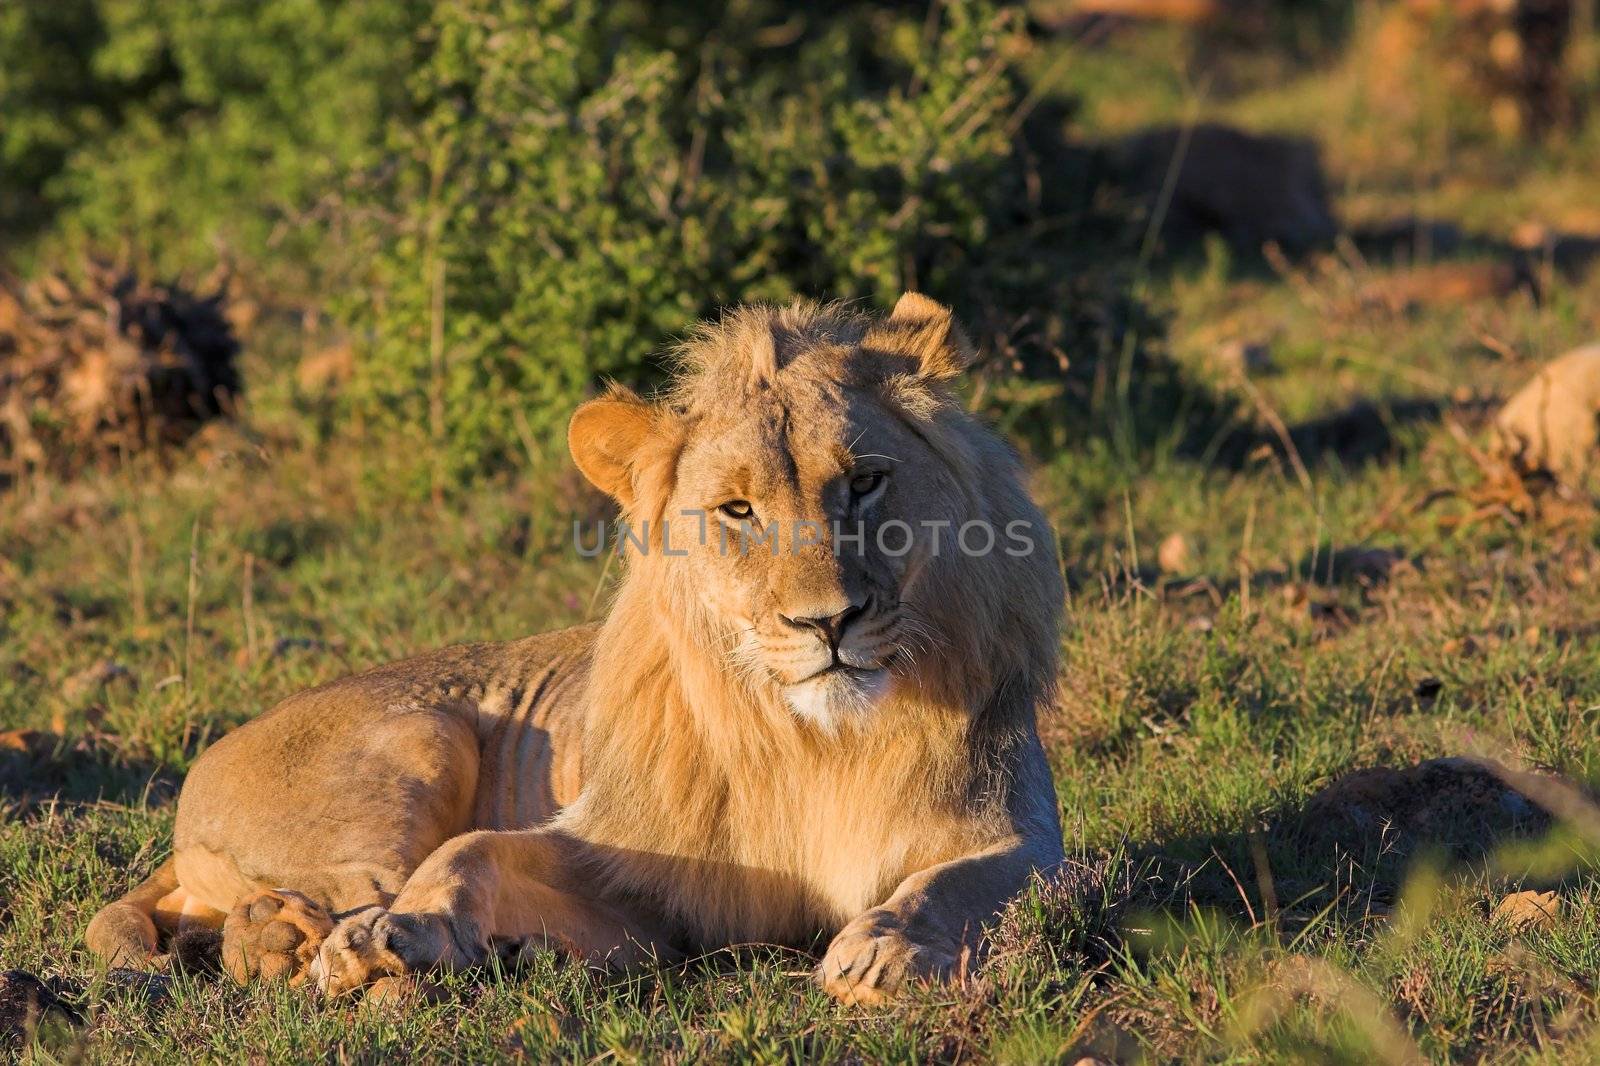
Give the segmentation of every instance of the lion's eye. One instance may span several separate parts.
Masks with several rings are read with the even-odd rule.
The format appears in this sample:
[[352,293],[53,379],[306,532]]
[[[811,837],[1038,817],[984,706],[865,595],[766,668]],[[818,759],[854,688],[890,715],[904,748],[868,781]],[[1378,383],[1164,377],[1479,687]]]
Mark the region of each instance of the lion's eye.
[[872,473],[855,476],[850,483],[850,487],[853,494],[858,497],[866,496],[880,486],[884,480],[884,475],[880,473]]
[[752,516],[753,510],[749,502],[742,500],[733,500],[720,505],[718,509],[723,515],[735,520],[747,520]]

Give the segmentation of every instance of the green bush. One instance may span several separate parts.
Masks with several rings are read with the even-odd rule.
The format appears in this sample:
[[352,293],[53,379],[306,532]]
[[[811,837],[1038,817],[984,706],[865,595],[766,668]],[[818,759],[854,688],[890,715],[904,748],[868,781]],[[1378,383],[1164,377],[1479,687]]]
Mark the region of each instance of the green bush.
[[291,275],[314,274],[332,258],[326,223],[339,216],[338,194],[351,174],[374,163],[390,113],[405,100],[404,79],[412,64],[411,43],[429,5],[419,0],[52,0],[0,5],[0,227],[22,237],[47,233],[46,243],[126,245],[164,269],[200,270],[223,257],[259,268],[269,261]]
[[[332,301],[362,343],[357,379],[345,398],[362,426],[398,435],[403,472],[438,489],[548,449],[575,404],[605,376],[649,386],[662,351],[693,322],[738,301],[838,296],[884,304],[912,286],[954,304],[995,358],[978,393],[1007,419],[1048,411],[1037,423],[1059,433],[1061,383],[1007,379],[1017,369],[1059,371],[1067,351],[1092,371],[1123,329],[1104,297],[1121,282],[1106,266],[1106,234],[1084,232],[1090,169],[1063,139],[1064,119],[1027,92],[1017,68],[1029,47],[1020,13],[973,0],[909,6],[853,0],[804,5],[768,0],[711,5],[668,0],[57,0],[0,7],[0,238],[29,234],[50,259],[65,245],[124,251],[161,272],[198,272],[225,258],[276,301]],[[9,241],[11,265],[26,264],[28,245]]]
[[[585,0],[441,0],[428,23],[411,116],[393,129],[394,171],[369,191],[373,270],[355,312],[373,340],[354,393],[367,420],[407,431],[436,457],[434,484],[470,477],[559,434],[572,408],[602,375],[646,385],[657,372],[656,354],[697,319],[738,301],[810,295],[890,302],[902,287],[922,287],[983,322],[1043,321],[1074,273],[1036,198],[1028,199],[1014,55],[1023,45],[1017,14],[967,0],[940,5],[937,22],[859,4],[816,21],[817,31],[778,46],[711,33],[698,48],[662,47],[679,13]],[[1051,330],[1034,325],[1039,346],[1051,345]]]

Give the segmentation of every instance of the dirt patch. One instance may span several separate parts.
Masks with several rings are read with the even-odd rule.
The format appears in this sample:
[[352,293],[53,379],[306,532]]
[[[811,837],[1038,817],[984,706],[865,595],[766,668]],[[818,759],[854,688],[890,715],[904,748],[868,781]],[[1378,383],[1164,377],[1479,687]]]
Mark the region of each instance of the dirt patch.
[[1378,306],[1398,315],[1420,308],[1459,306],[1490,300],[1502,300],[1521,290],[1536,294],[1536,282],[1524,263],[1514,258],[1503,261],[1431,263],[1412,267],[1372,282],[1363,289],[1359,298],[1362,306]]

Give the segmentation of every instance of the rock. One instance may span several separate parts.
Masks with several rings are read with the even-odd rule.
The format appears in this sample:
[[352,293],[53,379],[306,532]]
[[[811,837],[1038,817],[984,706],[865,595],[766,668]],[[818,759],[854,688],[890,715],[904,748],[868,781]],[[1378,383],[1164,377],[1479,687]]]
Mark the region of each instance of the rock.
[[1217,345],[1212,354],[1212,361],[1218,370],[1233,377],[1245,377],[1276,372],[1276,366],[1272,359],[1270,346],[1264,342],[1248,342],[1241,339],[1232,339]]
[[83,1018],[75,1009],[59,998],[55,990],[32,974],[22,970],[10,970],[0,974],[0,1048],[14,1050],[27,1043],[41,1024],[53,1017],[73,1026],[82,1026]]
[[1158,564],[1163,572],[1173,574],[1185,572],[1193,567],[1193,550],[1189,540],[1184,534],[1175,532],[1167,536],[1160,544],[1157,555]]
[[1494,907],[1491,917],[1492,922],[1503,924],[1516,931],[1547,928],[1553,925],[1561,916],[1562,902],[1555,892],[1519,891],[1507,895]]
[[105,658],[73,674],[62,683],[61,694],[69,703],[75,703],[116,682],[123,681],[134,682],[134,675],[126,666]]
[[1523,473],[1544,472],[1569,483],[1579,481],[1595,463],[1600,446],[1600,344],[1572,350],[1547,364],[1503,406],[1495,421],[1498,449]]
[[54,742],[56,737],[52,734],[36,729],[21,728],[0,732],[0,751],[11,751],[26,754],[36,754]]
[[302,392],[311,395],[317,395],[335,392],[350,381],[354,374],[355,362],[354,347],[346,341],[328,346],[307,354],[300,360],[296,368],[296,382]]
[[442,986],[417,975],[386,976],[373,983],[363,995],[360,1006],[361,1011],[377,1010],[382,1011],[400,1008],[433,1005],[444,1001],[446,994]]

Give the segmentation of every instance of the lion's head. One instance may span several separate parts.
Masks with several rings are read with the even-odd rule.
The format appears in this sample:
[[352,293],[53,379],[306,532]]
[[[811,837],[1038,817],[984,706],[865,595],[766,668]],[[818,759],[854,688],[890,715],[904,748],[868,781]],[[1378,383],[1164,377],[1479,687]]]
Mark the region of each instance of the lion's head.
[[744,308],[699,331],[684,347],[677,384],[656,404],[616,388],[575,413],[568,439],[582,473],[624,507],[631,582],[647,581],[664,593],[694,641],[755,693],[779,695],[793,713],[827,730],[866,715],[897,687],[927,685],[950,672],[952,656],[970,677],[1006,669],[986,645],[1013,610],[1031,611],[1052,639],[1060,592],[1052,538],[1019,483],[1013,454],[960,409],[950,384],[972,359],[972,347],[946,308],[913,292],[902,297],[888,317],[878,321],[831,304]]

